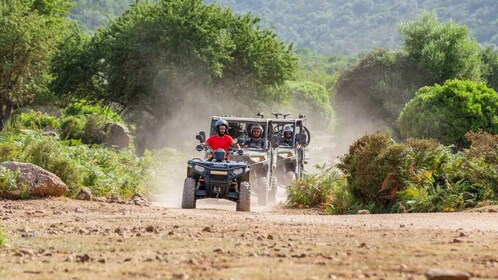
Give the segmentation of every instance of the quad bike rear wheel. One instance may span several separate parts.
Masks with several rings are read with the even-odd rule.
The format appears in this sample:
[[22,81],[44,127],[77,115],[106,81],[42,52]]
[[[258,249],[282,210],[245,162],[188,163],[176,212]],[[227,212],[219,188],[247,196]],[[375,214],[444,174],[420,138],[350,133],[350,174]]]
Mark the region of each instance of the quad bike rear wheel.
[[250,210],[250,186],[249,182],[245,181],[244,181],[239,184],[239,200],[236,205],[236,211],[249,212]]
[[182,208],[185,209],[192,209],[196,208],[195,189],[195,179],[189,177],[185,179],[184,184],[183,194],[182,201]]

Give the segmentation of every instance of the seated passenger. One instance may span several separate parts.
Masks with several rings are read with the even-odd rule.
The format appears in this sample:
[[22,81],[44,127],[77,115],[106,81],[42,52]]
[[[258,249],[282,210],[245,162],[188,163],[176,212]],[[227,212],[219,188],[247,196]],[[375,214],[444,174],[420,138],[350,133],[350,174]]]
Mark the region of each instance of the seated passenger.
[[251,128],[251,137],[250,139],[245,141],[244,144],[244,148],[258,148],[263,149],[265,144],[265,141],[262,136],[263,134],[263,129],[261,125],[259,124],[254,124]]
[[[293,138],[293,133],[294,131],[292,127],[290,126],[285,126],[283,132],[283,138],[280,143],[280,145],[287,146],[291,146],[292,148]],[[300,149],[301,145],[296,141],[296,148],[299,149]]]

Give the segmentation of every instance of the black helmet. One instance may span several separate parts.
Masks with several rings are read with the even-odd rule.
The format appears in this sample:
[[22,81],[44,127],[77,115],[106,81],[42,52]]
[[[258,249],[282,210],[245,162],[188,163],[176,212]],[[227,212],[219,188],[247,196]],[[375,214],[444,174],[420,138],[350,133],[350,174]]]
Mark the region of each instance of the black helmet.
[[220,119],[215,122],[215,127],[218,132],[219,126],[224,125],[226,128],[227,130],[229,126],[228,127],[228,123],[227,121],[223,119]]

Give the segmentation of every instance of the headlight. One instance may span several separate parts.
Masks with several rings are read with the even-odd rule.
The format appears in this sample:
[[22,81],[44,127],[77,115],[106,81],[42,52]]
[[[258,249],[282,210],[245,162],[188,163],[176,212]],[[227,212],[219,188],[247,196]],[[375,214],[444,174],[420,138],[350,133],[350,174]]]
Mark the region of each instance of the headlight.
[[232,171],[234,175],[239,175],[243,173],[244,172],[244,168],[237,168]]
[[265,159],[265,157],[263,156],[255,156],[253,157],[249,157],[250,161],[254,162],[255,163],[262,161],[266,160]]
[[193,169],[194,167],[194,171],[195,170],[201,173],[205,171],[205,168],[201,166],[197,165],[194,165]]
[[292,153],[290,152],[286,152],[284,153],[280,153],[277,155],[283,158],[287,158],[292,156]]

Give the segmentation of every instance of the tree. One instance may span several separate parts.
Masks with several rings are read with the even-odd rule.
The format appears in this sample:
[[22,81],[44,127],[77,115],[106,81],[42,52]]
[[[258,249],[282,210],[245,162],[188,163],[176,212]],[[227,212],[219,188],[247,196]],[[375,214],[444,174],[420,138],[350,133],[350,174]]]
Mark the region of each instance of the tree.
[[[155,3],[135,3],[120,17],[97,31],[84,50],[77,45],[78,35],[68,38],[68,47],[58,55],[53,69],[56,77],[52,85],[55,92],[62,96],[88,99],[92,101],[118,105],[124,110],[137,113],[136,123],[139,130],[149,126],[151,131],[156,131],[175,114],[193,108],[185,108],[186,100],[193,99],[201,104],[206,102],[203,95],[237,99],[239,106],[253,104],[259,99],[263,102],[283,98],[282,87],[285,81],[294,75],[297,63],[291,49],[278,40],[271,30],[258,28],[258,19],[248,15],[236,16],[229,10],[223,9],[214,4],[204,5],[201,0],[162,0]],[[65,72],[73,66],[79,66],[73,75]],[[144,119],[144,111],[149,119]]]
[[291,97],[294,108],[299,108],[299,113],[303,113],[313,119],[313,124],[318,128],[323,129],[329,126],[333,116],[333,112],[329,95],[324,86],[314,82],[308,81],[304,81],[302,82],[288,82],[288,92]]
[[434,14],[425,13],[422,18],[416,21],[407,22],[400,25],[400,30],[403,42],[403,46],[407,53],[417,61],[432,72],[434,76],[434,82],[438,83],[442,83],[448,79],[457,79],[478,81],[480,78],[481,61],[479,56],[480,48],[475,39],[469,36],[467,27],[457,24],[452,21],[441,24]]
[[498,134],[498,94],[493,90],[487,87],[483,84],[469,81],[449,80],[442,85],[437,85],[430,87],[423,87],[416,93],[416,97],[405,105],[401,113],[397,122],[401,134],[406,138],[430,138],[435,139],[446,145],[454,144],[457,148],[468,147],[468,142],[464,136],[466,132],[471,131],[475,132],[480,130],[488,132],[492,134]]
[[8,2],[0,1],[0,120],[0,130],[5,121],[9,118],[13,110],[30,102],[38,95],[46,92],[46,86],[48,79],[47,72],[49,60],[56,51],[56,44],[67,23],[64,18],[68,13],[70,6],[66,0],[37,0],[31,1],[13,0]]
[[483,69],[481,70],[483,79],[487,82],[487,86],[494,89],[496,91],[498,91],[498,52],[492,46],[488,46],[481,50],[481,57],[483,64]]

